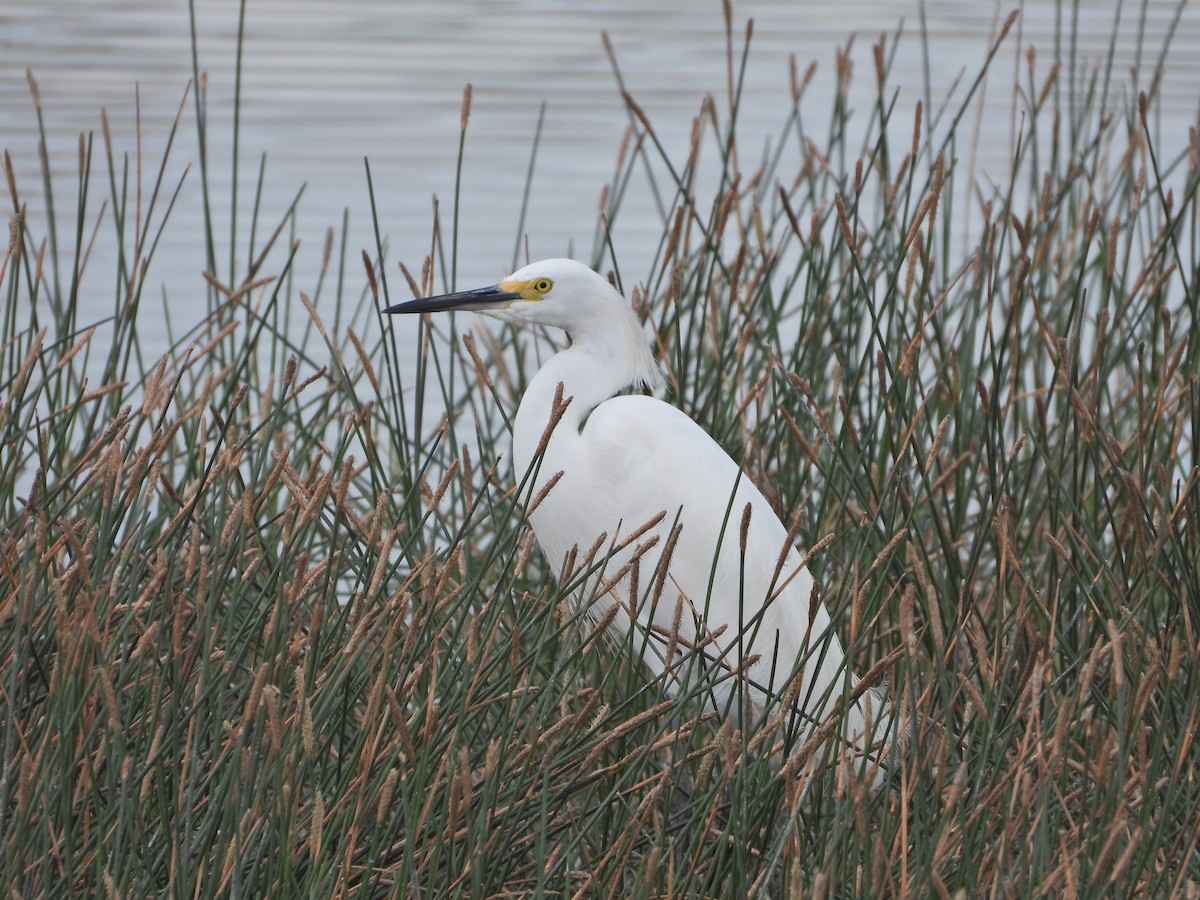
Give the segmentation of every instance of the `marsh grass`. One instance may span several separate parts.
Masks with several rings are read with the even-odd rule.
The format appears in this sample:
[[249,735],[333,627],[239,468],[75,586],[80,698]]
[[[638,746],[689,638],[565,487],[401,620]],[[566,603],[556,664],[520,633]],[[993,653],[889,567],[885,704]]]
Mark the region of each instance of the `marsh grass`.
[[[260,221],[257,185],[250,234],[229,232],[229,256],[207,192],[223,174],[208,164],[204,73],[188,95],[200,134],[199,182],[205,197],[206,300],[161,360],[145,359],[137,331],[175,194],[148,159],[82,136],[72,221],[62,219],[64,184],[18,185],[5,157],[13,215],[2,267],[0,494],[0,871],[15,896],[886,896],[1195,896],[1200,889],[1196,734],[1200,733],[1199,228],[1196,196],[1200,148],[1152,141],[1155,87],[1127,103],[1110,72],[1028,62],[1027,80],[1010,88],[1022,118],[1007,182],[992,186],[960,170],[978,81],[954,104],[899,122],[888,74],[892,38],[872,48],[877,99],[866,129],[849,129],[850,55],[841,53],[831,82],[794,71],[778,142],[757,157],[737,143],[744,43],[729,15],[728,98],[704,102],[687,157],[671,158],[635,97],[615,179],[603,193],[595,263],[620,278],[655,332],[675,402],[723,442],[817,555],[812,563],[857,671],[883,679],[912,722],[910,739],[875,794],[829,753],[778,769],[759,740],[706,709],[700,689],[674,699],[639,671],[630,642],[604,643],[564,602],[587,572],[556,582],[522,520],[529,493],[507,463],[507,418],[550,337],[421,322],[414,346],[401,351],[380,306],[454,282],[456,222],[436,227],[424,267],[396,267],[381,236],[362,258],[331,230],[313,289],[292,284],[289,235],[296,204],[277,222]],[[647,184],[660,202],[663,240],[648,272],[622,271],[606,232],[627,192]],[[88,279],[88,249],[109,241],[119,261],[111,315],[102,324],[78,321],[78,297],[109,289]],[[833,92],[827,132],[810,132],[802,112],[807,91]],[[27,203],[45,210],[46,234],[27,229]]]

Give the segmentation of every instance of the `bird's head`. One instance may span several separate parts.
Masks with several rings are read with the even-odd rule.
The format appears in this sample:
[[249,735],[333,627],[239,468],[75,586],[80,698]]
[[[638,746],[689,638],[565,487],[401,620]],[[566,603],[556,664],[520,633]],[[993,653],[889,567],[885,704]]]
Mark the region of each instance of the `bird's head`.
[[463,310],[479,312],[501,320],[518,324],[537,324],[557,327],[572,332],[584,326],[592,317],[606,314],[614,302],[628,308],[624,299],[604,278],[585,265],[570,259],[550,259],[526,265],[495,285],[442,295],[411,300],[388,307],[384,312],[394,314]]
[[385,313],[396,314],[462,310],[475,311],[510,323],[545,325],[563,329],[571,336],[573,348],[590,347],[610,368],[621,386],[642,384],[655,391],[663,384],[663,375],[645,339],[639,322],[625,298],[604,278],[583,264],[567,259],[548,259],[523,267],[495,285],[400,303],[385,309]]

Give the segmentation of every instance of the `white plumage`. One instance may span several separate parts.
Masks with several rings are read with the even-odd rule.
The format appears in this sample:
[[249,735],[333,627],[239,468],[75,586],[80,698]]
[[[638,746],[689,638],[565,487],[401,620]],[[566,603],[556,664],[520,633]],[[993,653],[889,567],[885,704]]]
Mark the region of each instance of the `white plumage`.
[[[678,691],[681,679],[705,678],[714,707],[739,715],[734,671],[742,671],[747,689],[740,696],[760,709],[777,705],[797,664],[803,664],[795,710],[802,717],[801,734],[809,732],[855,685],[823,604],[813,602],[813,582],[780,519],[740,467],[697,423],[675,407],[647,395],[613,396],[630,387],[659,386],[662,377],[630,305],[603,277],[571,259],[551,259],[526,266],[493,287],[401,303],[386,310],[395,313],[472,309],[507,321],[555,326],[568,332],[572,344],[547,361],[528,384],[513,425],[513,456],[517,477],[536,469],[530,496],[536,498],[553,481],[529,516],[540,547],[556,567],[572,557],[576,568],[601,535],[606,535],[596,559],[604,569],[576,599],[598,620],[619,604],[609,627],[620,635],[636,627],[635,643],[651,673],[662,676],[679,598],[684,598],[678,636],[683,647],[705,644],[703,666],[672,667],[667,686]],[[860,749],[885,734],[888,717],[877,693],[868,690],[845,711],[843,737]],[[665,579],[656,578],[663,553],[673,542]],[[658,522],[630,543],[626,538],[657,517]],[[546,436],[554,414],[562,416]]]

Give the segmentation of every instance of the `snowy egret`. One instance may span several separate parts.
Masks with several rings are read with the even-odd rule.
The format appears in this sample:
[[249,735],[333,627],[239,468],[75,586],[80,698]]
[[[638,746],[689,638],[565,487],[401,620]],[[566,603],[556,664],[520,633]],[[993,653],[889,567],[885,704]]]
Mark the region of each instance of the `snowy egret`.
[[[624,389],[661,386],[662,376],[638,320],[626,299],[599,274],[570,259],[551,259],[527,265],[493,286],[403,302],[386,309],[387,314],[471,310],[508,322],[551,326],[566,330],[572,343],[546,362],[529,383],[513,423],[513,460],[517,475],[534,472],[530,518],[537,541],[553,565],[580,567],[590,549],[598,548],[604,567],[597,590],[577,592],[577,604],[621,635],[636,627],[636,643],[648,668],[677,691],[683,679],[704,676],[713,706],[744,718],[750,702],[760,711],[778,707],[786,695],[803,737],[846,697],[842,736],[861,751],[886,732],[889,714],[873,689],[854,695],[856,683],[802,558],[777,514],[735,461],[690,417],[664,401],[640,394],[619,395]],[[683,647],[700,648],[689,669],[679,665]]]

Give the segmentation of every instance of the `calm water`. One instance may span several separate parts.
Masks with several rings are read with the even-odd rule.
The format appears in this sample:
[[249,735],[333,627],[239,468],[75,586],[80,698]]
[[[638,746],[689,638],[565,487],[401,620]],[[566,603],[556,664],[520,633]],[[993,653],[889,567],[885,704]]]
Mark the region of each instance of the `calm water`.
[[[600,190],[609,181],[626,119],[599,33],[609,32],[630,90],[650,115],[671,151],[682,157],[693,118],[705,93],[725,97],[725,36],[720,4],[667,0],[653,4],[547,0],[448,0],[399,4],[382,0],[298,4],[289,0],[251,0],[248,10],[242,96],[241,191],[249,202],[262,153],[268,157],[263,221],[275,222],[302,184],[307,183],[299,214],[298,285],[311,291],[326,232],[349,210],[352,289],[362,287],[357,251],[373,245],[362,158],[369,157],[391,255],[417,268],[429,248],[432,194],[450,206],[463,84],[475,86],[464,168],[459,284],[493,281],[509,267],[539,107],[545,100],[546,116],[526,228],[532,258],[569,253],[589,257]],[[191,75],[187,4],[82,0],[8,1],[0,13],[0,144],[12,155],[21,191],[33,202],[39,193],[36,123],[24,72],[31,67],[40,87],[60,210],[74,208],[78,133],[99,130],[99,109],[106,107],[118,153],[135,153],[135,84],[140,91],[145,190],[149,190],[176,109]],[[924,92],[918,0],[832,4],[759,0],[735,5],[735,31],[751,16],[756,28],[742,115],[742,146],[755,149],[780,128],[788,89],[788,54],[820,66],[804,107],[810,123],[821,123],[832,92],[834,51],[856,31],[857,94],[864,121],[870,101],[871,43],[906,22],[891,83],[902,88],[900,122]],[[202,296],[199,186],[193,108],[189,99],[167,177],[170,185],[193,163],[150,276],[182,310]],[[977,175],[1004,177],[1012,131],[1011,84],[1019,53],[1036,44],[1043,78],[1054,52],[1055,3],[1030,1],[995,66],[982,118]],[[207,72],[217,208],[226,210],[238,5],[234,0],[204,0],[196,4],[202,68]],[[1013,7],[933,0],[925,4],[934,105],[945,99],[957,77],[975,75],[999,20]],[[1180,20],[1161,98],[1159,123],[1165,147],[1183,148],[1200,97],[1200,10],[1193,4]],[[660,227],[646,192],[635,188],[615,232],[619,260],[635,273],[645,265]],[[112,302],[112,242],[100,237],[80,321],[103,316]],[[1108,50],[1117,3],[1088,3],[1078,48],[1085,59],[1100,59]],[[1132,93],[1140,4],[1126,3],[1117,37],[1116,89]],[[1156,58],[1175,5],[1149,2],[1145,56]],[[91,210],[107,196],[107,174],[93,182]],[[220,257],[228,270],[228,235]],[[237,254],[246,254],[243,226]]]

